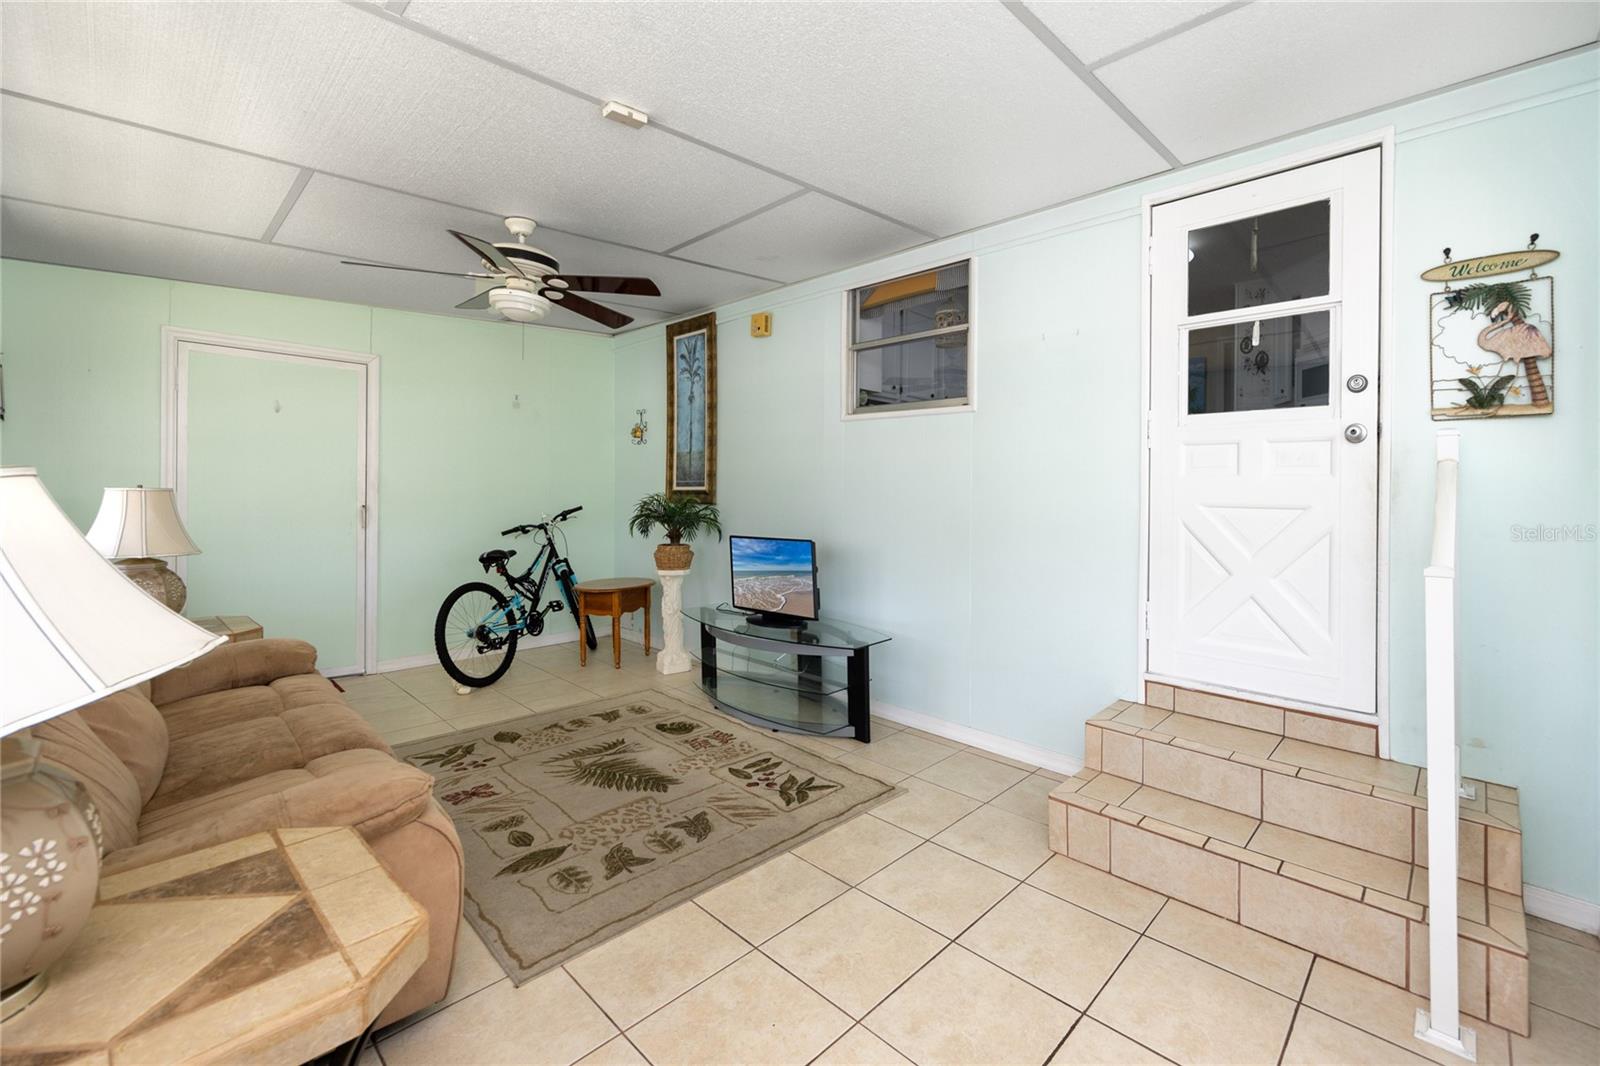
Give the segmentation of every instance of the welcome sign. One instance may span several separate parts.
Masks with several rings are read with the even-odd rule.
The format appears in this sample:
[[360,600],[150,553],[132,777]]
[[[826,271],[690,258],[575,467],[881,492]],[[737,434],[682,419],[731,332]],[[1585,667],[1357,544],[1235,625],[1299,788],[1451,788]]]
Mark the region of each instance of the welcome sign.
[[1450,282],[1533,269],[1546,264],[1558,258],[1560,253],[1554,250],[1538,249],[1529,249],[1479,257],[1438,265],[1421,274],[1421,280],[1432,282]]

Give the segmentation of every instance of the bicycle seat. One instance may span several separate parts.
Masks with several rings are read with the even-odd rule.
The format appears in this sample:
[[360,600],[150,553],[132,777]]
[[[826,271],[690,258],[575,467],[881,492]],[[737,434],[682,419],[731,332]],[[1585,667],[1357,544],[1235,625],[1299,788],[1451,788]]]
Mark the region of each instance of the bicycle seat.
[[486,572],[492,568],[503,564],[518,553],[514,550],[494,549],[480,554],[479,560]]

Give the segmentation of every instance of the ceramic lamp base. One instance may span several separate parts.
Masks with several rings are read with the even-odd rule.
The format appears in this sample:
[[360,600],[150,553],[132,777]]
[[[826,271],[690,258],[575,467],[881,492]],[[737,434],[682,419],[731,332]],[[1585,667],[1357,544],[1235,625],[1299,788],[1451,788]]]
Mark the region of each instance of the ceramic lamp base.
[[0,1021],[8,1020],[39,997],[47,986],[47,974],[41,973],[18,983],[15,987],[6,989],[0,992]]
[[38,759],[39,744],[25,733],[0,741],[0,898],[0,1017],[9,1017],[42,994],[44,971],[66,952],[87,921],[97,893],[102,843],[98,816],[80,783]]
[[181,612],[186,602],[187,594],[185,583],[163,560],[152,558],[129,558],[114,560],[114,565],[132,582],[158,602],[163,604],[175,612]]

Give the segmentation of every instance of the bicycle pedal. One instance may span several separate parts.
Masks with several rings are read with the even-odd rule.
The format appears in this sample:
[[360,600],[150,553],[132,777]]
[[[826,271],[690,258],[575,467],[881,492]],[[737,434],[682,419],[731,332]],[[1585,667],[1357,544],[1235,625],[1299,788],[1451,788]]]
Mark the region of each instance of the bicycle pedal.
[[551,600],[546,609],[551,613],[559,613],[565,610],[564,604],[559,600]]

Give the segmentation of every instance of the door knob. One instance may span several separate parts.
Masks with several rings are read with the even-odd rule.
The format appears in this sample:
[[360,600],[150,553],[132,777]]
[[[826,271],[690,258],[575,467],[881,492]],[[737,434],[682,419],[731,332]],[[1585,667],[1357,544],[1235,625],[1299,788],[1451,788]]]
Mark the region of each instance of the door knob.
[[1364,391],[1367,387],[1369,383],[1368,379],[1365,375],[1357,373],[1350,376],[1347,380],[1347,388],[1353,393],[1359,393]]
[[1353,423],[1345,428],[1344,433],[1345,440],[1350,443],[1359,443],[1363,441],[1367,438],[1368,432],[1364,425],[1357,423]]

